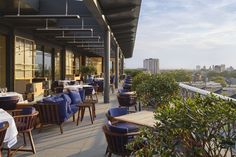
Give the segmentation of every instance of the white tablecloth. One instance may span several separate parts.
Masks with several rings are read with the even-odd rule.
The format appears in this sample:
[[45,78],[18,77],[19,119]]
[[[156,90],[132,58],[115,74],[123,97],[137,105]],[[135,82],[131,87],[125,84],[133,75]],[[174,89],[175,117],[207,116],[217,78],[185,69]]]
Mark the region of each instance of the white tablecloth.
[[104,78],[94,78],[95,81],[100,81],[104,80]]
[[10,148],[17,143],[17,136],[18,132],[15,124],[14,118],[8,113],[2,109],[0,109],[0,123],[6,121],[8,121],[9,125],[9,126],[6,133],[4,140],[5,143],[6,141],[8,148]]
[[58,80],[58,85],[62,85],[66,86],[72,81],[76,81],[74,80]]
[[19,98],[19,102],[24,101],[23,98],[22,94],[20,94],[16,92],[8,92],[6,93],[1,94],[0,92],[0,97],[5,97],[18,96]]
[[[64,87],[64,89],[74,91],[78,91],[78,89],[81,89],[85,87],[94,87],[92,85],[88,85],[84,84],[85,85],[68,85]],[[95,90],[93,88],[93,94],[95,94]]]

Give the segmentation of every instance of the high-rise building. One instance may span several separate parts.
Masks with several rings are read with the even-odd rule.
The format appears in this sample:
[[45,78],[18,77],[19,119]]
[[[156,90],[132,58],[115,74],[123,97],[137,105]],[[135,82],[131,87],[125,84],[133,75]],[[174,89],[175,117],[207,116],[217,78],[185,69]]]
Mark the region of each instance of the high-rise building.
[[150,59],[145,59],[143,62],[143,68],[152,73],[153,74],[159,73],[160,72],[159,67],[159,59],[149,58]]
[[196,68],[197,71],[200,71],[201,70],[201,66],[199,65],[197,65]]
[[225,71],[226,69],[226,68],[225,64],[221,64],[221,72]]

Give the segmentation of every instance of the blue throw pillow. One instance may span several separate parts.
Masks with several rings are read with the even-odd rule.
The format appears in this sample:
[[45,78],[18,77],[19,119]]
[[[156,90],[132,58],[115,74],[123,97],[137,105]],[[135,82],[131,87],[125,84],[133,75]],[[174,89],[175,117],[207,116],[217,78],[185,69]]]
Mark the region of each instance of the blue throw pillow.
[[81,100],[84,101],[85,99],[85,90],[83,89],[79,89],[80,97],[81,95]]
[[82,100],[79,92],[74,91],[70,91],[69,93],[70,99],[71,97],[72,104],[78,104],[82,103]]
[[65,93],[60,96],[66,101],[67,105],[67,112],[70,113],[72,112],[71,106],[72,102],[71,104],[72,101],[68,94],[65,94]]

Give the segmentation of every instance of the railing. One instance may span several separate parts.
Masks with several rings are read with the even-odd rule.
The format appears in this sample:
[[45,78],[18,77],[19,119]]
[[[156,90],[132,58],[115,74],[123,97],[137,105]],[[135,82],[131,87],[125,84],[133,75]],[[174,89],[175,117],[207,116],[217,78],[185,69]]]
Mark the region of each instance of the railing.
[[215,96],[224,100],[230,100],[234,102],[236,102],[236,99],[231,98],[229,97],[214,93],[211,92],[206,90],[200,89],[196,87],[191,86],[183,83],[179,83],[180,91],[181,95],[186,98],[189,97],[194,97],[194,95],[199,94],[203,96],[206,96],[212,94]]

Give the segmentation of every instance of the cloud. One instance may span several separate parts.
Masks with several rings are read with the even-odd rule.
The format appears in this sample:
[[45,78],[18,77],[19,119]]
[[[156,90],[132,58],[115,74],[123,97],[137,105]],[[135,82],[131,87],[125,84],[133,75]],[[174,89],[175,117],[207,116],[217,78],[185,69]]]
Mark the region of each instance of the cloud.
[[[142,60],[151,57],[160,59],[161,67],[166,68],[182,67],[183,68],[193,68],[198,64],[202,63],[207,64],[219,64],[224,63],[229,66],[230,65],[236,66],[236,62],[231,59],[236,57],[236,52],[234,55],[234,51],[236,48],[236,2],[232,0],[159,0],[143,0],[140,19],[138,27],[133,59],[126,60],[126,67],[142,67]],[[175,60],[171,58],[179,58]]]

